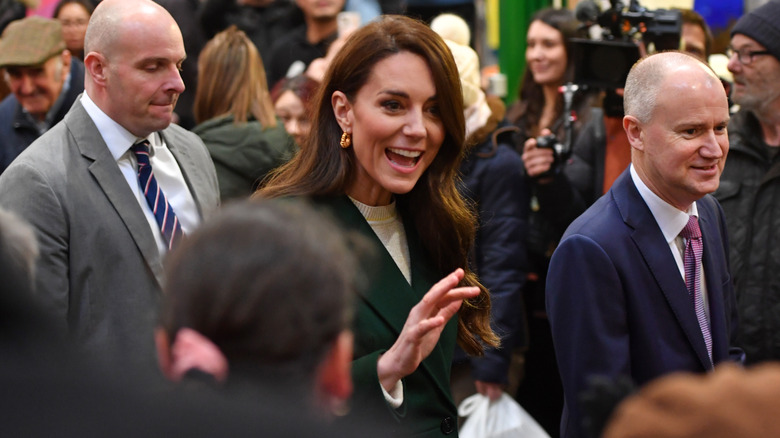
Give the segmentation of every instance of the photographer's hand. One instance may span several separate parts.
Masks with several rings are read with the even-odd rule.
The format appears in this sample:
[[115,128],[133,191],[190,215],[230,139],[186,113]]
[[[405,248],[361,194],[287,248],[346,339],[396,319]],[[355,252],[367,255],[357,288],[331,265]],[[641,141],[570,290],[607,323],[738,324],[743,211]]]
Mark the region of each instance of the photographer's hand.
[[[525,141],[522,157],[526,173],[530,178],[535,178],[550,170],[554,162],[554,157],[553,150],[549,148],[538,148],[536,138],[532,137]],[[551,182],[552,177],[537,180],[538,183],[543,184]],[[551,134],[550,129],[543,129],[540,135],[546,135]]]

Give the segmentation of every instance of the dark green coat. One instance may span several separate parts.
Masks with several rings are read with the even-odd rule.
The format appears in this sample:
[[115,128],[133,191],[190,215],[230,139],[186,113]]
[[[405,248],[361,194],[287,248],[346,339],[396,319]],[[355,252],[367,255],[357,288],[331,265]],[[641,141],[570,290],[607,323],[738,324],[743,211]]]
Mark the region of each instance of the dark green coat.
[[286,132],[280,120],[275,127],[263,128],[259,121],[252,119],[244,124],[234,124],[232,115],[210,119],[196,126],[193,130],[205,143],[214,163],[218,179],[221,198],[223,202],[232,198],[245,198],[252,194],[261,180],[273,169],[289,160],[297,150],[294,141]]
[[410,253],[412,273],[411,287],[364,217],[346,196],[316,198],[315,202],[330,211],[347,230],[354,230],[367,237],[375,251],[374,257],[363,257],[361,264],[368,277],[368,289],[361,292],[357,300],[354,321],[355,343],[352,373],[355,389],[351,402],[351,416],[366,418],[378,414],[377,436],[432,437],[457,436],[457,412],[450,393],[450,371],[457,333],[457,315],[447,324],[436,347],[414,373],[403,379],[404,403],[399,409],[392,409],[386,404],[377,375],[378,356],[388,350],[397,339],[411,309],[435,283],[446,275],[437,271],[420,244],[420,240],[409,222],[404,223]]

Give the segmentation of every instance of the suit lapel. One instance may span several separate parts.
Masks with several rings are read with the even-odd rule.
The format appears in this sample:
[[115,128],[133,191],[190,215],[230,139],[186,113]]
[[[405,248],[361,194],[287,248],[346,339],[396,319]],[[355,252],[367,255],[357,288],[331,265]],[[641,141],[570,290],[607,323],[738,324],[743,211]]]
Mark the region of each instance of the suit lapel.
[[713,343],[713,362],[721,358],[727,358],[729,354],[728,349],[723,350],[721,346],[730,344],[727,325],[724,298],[722,287],[722,264],[723,257],[718,257],[718,250],[722,248],[718,238],[720,234],[715,214],[706,201],[698,203],[700,227],[702,231],[703,245],[703,255],[702,259],[706,281],[707,295],[710,312],[710,327]]
[[208,177],[202,167],[197,165],[190,154],[189,148],[176,141],[175,135],[170,128],[166,128],[161,134],[167,147],[174,156],[178,164],[189,190],[192,195],[201,218],[204,218],[203,205],[204,205],[203,192],[204,188],[199,185],[198,182],[207,181]]
[[65,121],[79,151],[83,157],[91,162],[88,169],[94,177],[98,185],[110,202],[128,230],[146,262],[159,284],[162,284],[162,265],[158,247],[145,217],[120,170],[93,122],[78,100],[70,113],[66,116]]
[[[348,229],[355,230],[369,239],[376,250],[371,259],[373,263],[364,265],[369,271],[369,277],[373,280],[370,288],[361,292],[361,296],[374,311],[396,334],[400,333],[410,310],[422,297],[414,288],[410,286],[390,255],[365,219],[351,201],[345,196],[327,198],[326,204],[331,206],[333,212]],[[414,263],[412,263],[412,270],[413,284],[416,277]]]
[[[412,307],[416,305],[440,277],[425,256],[415,231],[409,222],[404,223],[410,254],[410,263],[412,271],[412,286],[410,286],[392,258],[360,212],[346,196],[327,198],[327,202],[343,224],[349,229],[357,230],[363,235],[371,239],[378,252],[373,259],[377,261],[368,269],[374,269],[369,276],[372,280],[371,287],[361,293],[361,297],[384,322],[396,336],[400,334]],[[434,370],[449,369],[452,351],[448,352],[442,348],[442,342],[439,343],[420,366],[445,394],[449,394],[449,382],[439,379],[442,373]],[[441,337],[455,336],[456,328],[456,316],[448,324]]]
[[664,236],[654,217],[639,193],[632,180],[628,169],[619,178],[613,186],[613,198],[625,222],[633,231],[631,236],[656,282],[704,369],[710,369],[712,366],[696,316],[694,306],[681,275]]

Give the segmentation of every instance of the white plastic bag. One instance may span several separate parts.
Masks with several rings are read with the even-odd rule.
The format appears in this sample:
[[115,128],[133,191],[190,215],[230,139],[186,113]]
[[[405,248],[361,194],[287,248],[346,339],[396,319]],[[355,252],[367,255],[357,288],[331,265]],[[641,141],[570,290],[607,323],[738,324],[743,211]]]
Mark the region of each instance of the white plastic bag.
[[487,396],[477,393],[465,399],[458,408],[458,414],[462,417],[467,417],[459,432],[460,438],[550,438],[541,426],[507,393],[503,393],[500,399],[492,403]]

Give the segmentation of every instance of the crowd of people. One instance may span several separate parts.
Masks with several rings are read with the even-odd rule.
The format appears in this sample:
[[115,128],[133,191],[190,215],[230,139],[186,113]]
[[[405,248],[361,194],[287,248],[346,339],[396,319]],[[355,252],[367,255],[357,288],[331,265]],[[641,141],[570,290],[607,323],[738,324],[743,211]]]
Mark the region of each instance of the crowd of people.
[[[636,40],[638,57],[621,87],[577,87],[577,39],[590,36],[571,9],[542,8],[527,23],[524,75],[511,105],[486,91],[475,43],[476,6],[473,1],[283,0],[61,0],[49,18],[25,15],[14,2],[1,2],[0,65],[10,92],[0,103],[0,315],[4,315],[0,339],[8,352],[0,362],[11,394],[38,387],[0,415],[8,433],[46,436],[55,427],[66,435],[106,435],[129,419],[149,419],[123,434],[211,436],[218,430],[241,436],[263,431],[270,436],[458,436],[458,403],[475,392],[496,401],[509,392],[553,437],[645,436],[757,436],[780,433],[771,414],[780,373],[771,363],[747,371],[736,367],[780,359],[780,255],[774,230],[780,137],[780,0],[770,0],[745,14],[730,28],[728,47],[717,48],[706,21],[693,10],[679,10],[680,40],[667,49]],[[36,404],[54,419],[25,430]],[[725,72],[707,62],[717,49],[729,60]],[[737,415],[717,415],[737,403],[756,406]],[[679,412],[668,406],[680,391]]]

